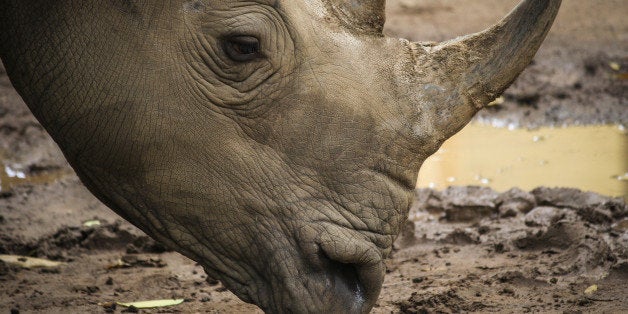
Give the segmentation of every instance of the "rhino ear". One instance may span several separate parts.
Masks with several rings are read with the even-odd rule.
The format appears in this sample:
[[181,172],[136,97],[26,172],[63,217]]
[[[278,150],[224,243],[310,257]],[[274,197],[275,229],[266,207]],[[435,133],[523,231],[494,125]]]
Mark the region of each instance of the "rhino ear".
[[342,24],[348,27],[352,30],[360,33],[375,34],[380,34],[382,33],[385,21],[385,0],[331,0],[328,2],[332,12],[336,15]]
[[487,30],[475,34],[469,35],[426,48],[431,65],[439,67],[442,72],[447,73],[446,77],[456,80],[455,84],[460,95],[466,96],[466,102],[472,104],[477,108],[481,108],[501,94],[516,78],[532,60],[554,21],[562,0],[524,0],[506,17],[501,21]]

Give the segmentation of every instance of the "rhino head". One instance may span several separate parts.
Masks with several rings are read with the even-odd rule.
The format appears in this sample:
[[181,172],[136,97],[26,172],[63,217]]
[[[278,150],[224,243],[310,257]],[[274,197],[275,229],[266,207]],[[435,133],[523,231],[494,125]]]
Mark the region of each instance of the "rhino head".
[[209,276],[219,279],[240,298],[270,312],[368,312],[376,302],[385,272],[384,263],[411,203],[417,173],[423,161],[473,117],[474,113],[501,93],[529,63],[544,38],[560,6],[560,0],[525,0],[503,21],[485,31],[438,44],[421,44],[382,35],[385,0],[267,0],[245,1],[194,0],[151,1],[129,0],[89,1],[2,0],[0,55],[17,90],[47,131],[52,135],[83,182],[106,205],[159,241],[202,264]]

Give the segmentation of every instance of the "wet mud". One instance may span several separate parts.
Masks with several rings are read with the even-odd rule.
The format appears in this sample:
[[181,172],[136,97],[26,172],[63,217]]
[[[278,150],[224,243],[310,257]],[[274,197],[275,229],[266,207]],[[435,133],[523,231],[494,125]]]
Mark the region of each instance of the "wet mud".
[[[555,184],[507,185],[490,188],[481,182],[482,178],[499,181],[483,172],[477,187],[445,187],[456,182],[445,181],[435,189],[420,188],[403,230],[387,263],[387,275],[374,313],[538,312],[567,313],[628,313],[628,208],[621,194],[597,190],[600,194],[573,189],[570,183],[557,183],[561,188],[539,186]],[[42,258],[62,262],[60,266],[49,268],[25,268],[0,261],[0,312],[78,313],[127,312],[136,310],[116,305],[115,301],[124,302],[172,298],[185,300],[182,304],[166,308],[139,311],[144,313],[193,312],[211,313],[260,312],[256,307],[240,301],[217,281],[207,277],[200,266],[177,253],[168,251],[130,224],[122,220],[93,197],[78,180],[56,146],[30,113],[0,67],[0,253]],[[621,0],[597,2],[565,0],[556,24],[535,60],[498,102],[478,115],[475,122],[506,128],[531,128],[602,124],[628,126],[627,80],[628,64],[628,24],[625,18],[627,3]],[[387,34],[425,41],[441,40],[479,30],[496,21],[516,4],[516,0],[397,0],[388,2]],[[603,158],[589,165],[579,165],[594,173]],[[615,175],[616,169],[607,173],[601,166],[598,174],[608,177]]]

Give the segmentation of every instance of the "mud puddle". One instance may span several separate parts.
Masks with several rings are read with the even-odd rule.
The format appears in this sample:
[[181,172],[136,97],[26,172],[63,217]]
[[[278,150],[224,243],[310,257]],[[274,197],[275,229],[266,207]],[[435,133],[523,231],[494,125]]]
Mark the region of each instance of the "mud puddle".
[[552,186],[571,187],[607,195],[628,197],[628,135],[624,127],[616,125],[596,126],[575,126],[556,128],[542,128],[531,130],[495,127],[490,125],[472,123],[445,143],[438,152],[426,160],[419,174],[418,188],[444,189],[449,186],[477,185],[490,187],[499,191],[505,191],[515,186],[528,191],[538,186]]

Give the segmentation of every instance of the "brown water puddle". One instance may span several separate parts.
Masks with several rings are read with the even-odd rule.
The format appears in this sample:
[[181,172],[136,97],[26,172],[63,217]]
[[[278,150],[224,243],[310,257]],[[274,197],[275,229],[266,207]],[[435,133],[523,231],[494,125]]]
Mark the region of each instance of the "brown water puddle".
[[40,184],[51,183],[67,175],[71,174],[71,172],[66,170],[55,170],[39,173],[35,175],[29,175],[23,170],[19,164],[10,165],[4,164],[2,160],[0,160],[0,192],[5,192],[9,191],[16,186],[26,184]]
[[429,187],[440,189],[453,185],[475,185],[488,186],[499,191],[504,191],[514,187],[529,190],[539,186],[558,187],[572,187],[611,196],[622,196],[628,199],[628,135],[623,126],[576,126],[560,128],[543,128],[531,130],[500,128],[476,123],[469,125],[445,143],[437,153],[426,160],[419,174],[418,187]]

